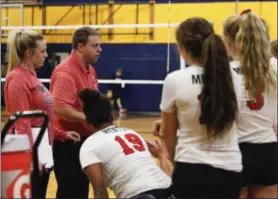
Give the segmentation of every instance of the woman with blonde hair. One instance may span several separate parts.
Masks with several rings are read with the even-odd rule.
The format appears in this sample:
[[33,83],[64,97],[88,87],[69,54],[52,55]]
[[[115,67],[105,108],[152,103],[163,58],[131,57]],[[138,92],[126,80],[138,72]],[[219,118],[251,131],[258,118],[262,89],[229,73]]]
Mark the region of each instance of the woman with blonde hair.
[[277,183],[278,179],[277,170],[278,167],[277,148],[277,59],[275,62],[271,56],[271,48],[267,29],[264,23],[250,10],[246,10],[239,16],[233,16],[227,19],[224,24],[224,31],[225,41],[230,53],[233,57],[235,61],[231,62],[231,68],[236,74],[234,81],[241,82],[242,97],[240,101],[238,124],[238,137],[243,159],[242,185],[241,198],[277,198]]
[[[8,36],[8,48],[9,54],[8,58],[9,64],[4,89],[4,93],[5,103],[9,117],[19,111],[42,110],[46,112],[50,118],[49,138],[50,144],[52,145],[54,136],[52,133],[54,128],[51,124],[52,106],[53,99],[51,94],[45,86],[37,78],[35,69],[43,66],[45,58],[47,57],[46,47],[46,43],[43,36],[37,32],[29,30],[13,30]],[[19,134],[29,134],[30,142],[33,145],[32,128],[39,128],[42,124],[42,119],[36,118],[28,119],[24,118],[16,121],[10,130],[10,133],[15,132]],[[32,184],[32,194],[34,198],[46,198],[46,193],[49,176],[49,172],[44,169],[40,180],[34,184]],[[77,141],[79,140],[78,134],[74,132],[67,132],[67,139]]]

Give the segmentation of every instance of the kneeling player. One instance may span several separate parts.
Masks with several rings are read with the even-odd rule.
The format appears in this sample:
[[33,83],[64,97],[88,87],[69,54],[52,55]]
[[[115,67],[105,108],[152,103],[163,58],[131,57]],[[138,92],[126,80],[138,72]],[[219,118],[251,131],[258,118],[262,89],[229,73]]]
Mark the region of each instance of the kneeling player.
[[83,103],[83,112],[85,113],[87,121],[93,133],[83,144],[80,151],[80,162],[82,167],[93,187],[95,198],[108,198],[107,186],[113,191],[117,198],[142,198],[139,196],[148,196],[145,198],[168,198],[171,194],[169,188],[171,184],[171,178],[162,171],[156,163],[149,152],[147,144],[143,138],[137,133],[130,129],[120,128],[113,125],[112,110],[109,100],[97,91],[88,89],[84,89],[79,95]]

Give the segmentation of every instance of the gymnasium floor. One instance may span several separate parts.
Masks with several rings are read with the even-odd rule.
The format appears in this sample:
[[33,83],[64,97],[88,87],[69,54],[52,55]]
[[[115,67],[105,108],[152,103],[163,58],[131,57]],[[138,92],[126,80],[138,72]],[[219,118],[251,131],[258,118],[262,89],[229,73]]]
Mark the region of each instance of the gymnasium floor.
[[[147,141],[151,141],[155,140],[155,138],[152,134],[151,132],[152,122],[157,119],[158,119],[158,116],[150,116],[134,114],[125,114],[120,116],[117,114],[114,115],[115,120],[115,124],[116,123],[122,127],[130,128],[136,131],[142,135]],[[55,197],[57,186],[54,173],[52,172],[51,174],[47,192],[47,198],[55,198]],[[1,128],[3,128],[3,126],[7,120],[5,113],[1,111],[1,116],[2,114],[1,121]],[[90,185],[90,189],[89,198],[93,198],[93,194],[91,186]],[[111,197],[115,197],[112,191],[109,190],[109,196]]]

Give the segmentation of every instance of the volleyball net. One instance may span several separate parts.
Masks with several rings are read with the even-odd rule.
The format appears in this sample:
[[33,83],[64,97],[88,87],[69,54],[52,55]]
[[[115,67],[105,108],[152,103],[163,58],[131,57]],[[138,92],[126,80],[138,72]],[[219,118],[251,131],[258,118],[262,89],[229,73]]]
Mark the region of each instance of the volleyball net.
[[[183,60],[179,55],[176,45],[172,40],[174,36],[173,30],[178,26],[178,23],[173,23],[169,24],[165,23],[159,23],[155,24],[124,24],[102,25],[71,25],[49,26],[2,26],[2,31],[10,32],[12,30],[17,29],[41,31],[52,31],[51,35],[46,34],[46,40],[48,44],[50,39],[52,41],[47,45],[52,54],[54,54],[59,57],[60,62],[68,56],[70,49],[54,50],[52,46],[59,47],[59,43],[56,43],[55,40],[63,39],[65,43],[61,43],[60,47],[66,44],[70,45],[72,34],[78,28],[86,26],[96,29],[101,33],[101,44],[102,50],[101,55],[96,67],[96,71],[104,67],[109,71],[105,75],[105,71],[101,71],[99,83],[104,84],[162,84],[165,77],[169,72],[185,67],[185,64]],[[125,80],[112,80],[110,77],[112,76],[109,64],[106,59],[113,59],[118,68],[124,69],[124,76]],[[160,40],[167,41],[164,43],[156,42],[155,39],[150,39],[150,29],[154,29],[155,34],[160,34]],[[113,51],[118,49],[123,50],[123,52],[115,52],[115,56],[120,56],[117,58],[115,57],[111,58]],[[49,79],[44,78],[40,81],[44,83],[49,83]],[[109,29],[114,29],[113,33],[109,33]],[[113,38],[110,42],[108,38],[111,35]],[[1,82],[5,81],[5,78],[1,78]],[[149,65],[148,71],[146,69],[147,65]],[[164,74],[156,76],[157,73]],[[8,50],[6,47],[6,52],[8,55]],[[134,67],[133,71],[129,67]],[[138,75],[142,77],[138,80]],[[4,59],[8,59],[5,55]],[[143,79],[145,75],[147,79]],[[142,73],[139,71],[143,69]],[[138,65],[142,62],[141,66]],[[66,39],[69,42],[65,42]],[[125,53],[130,53],[126,55]]]
[[[32,26],[19,26],[11,24],[8,26],[1,27],[7,34],[14,29],[33,30],[43,33],[45,36],[49,53],[59,58],[59,62],[54,65],[56,66],[70,54],[72,35],[75,30],[84,26],[88,26],[98,30],[101,35],[101,43],[102,51],[99,59],[95,67],[97,73],[100,91],[106,95],[109,87],[114,84],[121,85],[122,104],[129,112],[152,113],[158,112],[163,82],[167,74],[182,67],[181,63],[185,64],[179,55],[176,44],[174,42],[174,32],[179,23],[161,23],[129,24],[95,25],[86,24],[84,25],[62,25]],[[120,80],[112,79],[113,73],[120,67],[123,71],[123,79]],[[50,81],[50,77],[45,78],[40,78],[40,81],[49,85]],[[6,47],[6,55],[3,59],[7,59],[9,50]],[[0,82],[4,83],[6,81],[3,75]],[[8,59],[4,63],[8,64]],[[67,48],[67,50],[61,49],[62,48]],[[117,104],[115,108],[117,111]],[[4,40],[7,38],[1,38]]]
[[[164,77],[170,72],[182,68],[186,65],[183,60],[179,55],[175,44],[174,33],[176,28],[180,22],[171,22],[170,17],[171,14],[170,5],[166,14],[167,23],[147,23],[125,24],[103,24],[93,25],[89,24],[79,25],[70,25],[66,24],[52,25],[23,25],[23,18],[25,17],[22,10],[22,4],[2,5],[2,11],[8,17],[3,20],[1,30],[2,32],[1,39],[4,44],[7,40],[7,36],[9,32],[15,29],[26,30],[34,30],[42,33],[45,37],[52,54],[59,57],[60,62],[67,57],[69,49],[57,50],[52,48],[61,49],[58,45],[62,46],[66,44],[69,46],[72,40],[72,35],[75,30],[81,27],[87,26],[98,30],[101,34],[101,40],[103,51],[97,64],[97,71],[104,67],[107,70],[102,70],[99,75],[100,79],[99,84],[120,84],[124,85],[129,84],[159,84],[163,84]],[[122,68],[124,72],[124,80],[115,80],[111,79],[112,73],[111,66],[113,61],[116,68]],[[17,13],[19,17],[16,20],[11,13]],[[49,79],[40,79],[44,83],[49,83]],[[117,53],[111,58],[113,51]],[[118,48],[124,52],[117,52]],[[2,56],[2,58],[7,59],[7,56]],[[2,83],[6,78],[1,78]],[[8,50],[6,46],[6,54],[8,54]],[[7,60],[4,60],[3,62],[7,64]],[[112,60],[111,63],[106,59]],[[148,69],[145,68],[149,65]],[[117,56],[120,58],[115,58]]]
[[[175,31],[180,22],[172,20],[173,11],[171,1],[165,5],[165,15],[162,20],[153,20],[154,23],[150,23],[151,14],[148,10],[150,5],[137,6],[133,6],[134,11],[143,10],[142,12],[148,16],[140,14],[141,18],[136,15],[134,23],[121,23],[122,21],[126,22],[126,19],[121,20],[122,15],[114,16],[119,23],[114,22],[112,25],[109,18],[102,18],[103,23],[95,23],[96,25],[91,21],[92,17],[75,24],[63,16],[55,21],[50,21],[46,22],[41,19],[32,18],[33,14],[39,12],[42,16],[45,11],[49,15],[55,11],[50,8],[43,12],[44,7],[33,9],[23,9],[22,4],[12,5],[2,5],[2,17],[1,38],[3,44],[7,41],[7,36],[10,31],[15,29],[26,30],[34,30],[40,32],[45,36],[50,56],[57,58],[54,66],[56,66],[69,55],[73,32],[80,27],[87,26],[91,27],[99,31],[101,35],[102,50],[101,55],[96,65],[96,71],[99,78],[100,90],[106,92],[109,84],[120,84],[123,89],[124,104],[128,104],[127,100],[136,99],[134,103],[130,103],[128,109],[138,109],[145,111],[158,109],[161,96],[162,87],[165,77],[171,72],[180,69],[185,68],[184,60],[179,55],[175,41]],[[64,9],[65,15],[73,10],[79,13],[76,17],[82,18],[83,13],[88,13],[89,7],[84,9],[79,6],[68,6],[68,10]],[[112,79],[113,74],[117,68],[123,69],[123,79],[120,80]],[[39,79],[43,83],[50,83],[50,75]],[[93,12],[98,16],[96,20],[100,21],[102,16],[97,9]],[[7,56],[0,56],[5,60],[1,62],[7,65]],[[115,11],[122,9],[121,5],[115,5]],[[5,49],[0,51],[8,55],[7,45]],[[24,24],[27,18],[33,19],[29,22]],[[0,82],[6,82],[3,75]],[[179,8],[175,7],[176,11]]]

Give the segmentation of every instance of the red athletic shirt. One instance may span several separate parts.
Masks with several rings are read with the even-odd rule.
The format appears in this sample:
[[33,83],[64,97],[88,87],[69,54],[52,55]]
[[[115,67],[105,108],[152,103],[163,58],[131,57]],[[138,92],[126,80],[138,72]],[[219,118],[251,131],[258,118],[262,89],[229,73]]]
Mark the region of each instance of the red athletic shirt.
[[[53,141],[52,126],[52,118],[53,112],[52,108],[53,102],[53,98],[51,94],[47,88],[39,81],[35,73],[22,66],[18,66],[8,74],[6,78],[4,90],[4,94],[5,102],[8,114],[10,116],[14,114],[18,111],[22,111],[41,110],[46,112],[49,117],[49,124],[48,128],[50,144],[52,145]],[[11,133],[14,128],[16,129],[17,133],[22,134],[28,134],[33,142],[31,127],[41,127],[42,123],[42,118],[24,118],[19,120],[15,122],[9,132]]]
[[[79,98],[79,92],[86,88],[98,89],[98,82],[95,70],[92,66],[85,67],[82,63],[79,57],[73,51],[70,55],[56,67],[51,77],[50,84],[50,90],[53,95],[54,99],[54,107],[70,107],[78,111],[82,112],[82,106],[81,101]],[[55,129],[60,129],[64,131],[74,131],[78,133],[83,137],[88,137],[91,133],[87,125],[83,124],[70,122],[63,119],[54,114],[55,119],[54,123]],[[58,139],[64,141],[67,135],[63,132],[54,130],[55,139]]]

